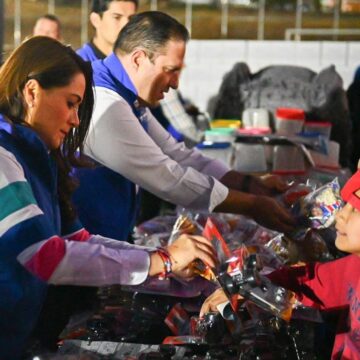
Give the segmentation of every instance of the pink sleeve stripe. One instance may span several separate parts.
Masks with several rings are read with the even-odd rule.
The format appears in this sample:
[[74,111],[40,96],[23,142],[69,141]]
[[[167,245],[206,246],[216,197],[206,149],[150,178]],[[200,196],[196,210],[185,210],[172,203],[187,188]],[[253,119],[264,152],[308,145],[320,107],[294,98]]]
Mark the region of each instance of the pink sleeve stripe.
[[69,234],[65,236],[64,237],[69,240],[76,241],[84,242],[89,240],[91,235],[90,234],[86,229],[83,228],[73,233]]
[[31,258],[24,266],[32,273],[44,281],[48,281],[59,264],[65,255],[66,249],[65,241],[61,238],[57,236],[54,236],[44,243],[40,248]]

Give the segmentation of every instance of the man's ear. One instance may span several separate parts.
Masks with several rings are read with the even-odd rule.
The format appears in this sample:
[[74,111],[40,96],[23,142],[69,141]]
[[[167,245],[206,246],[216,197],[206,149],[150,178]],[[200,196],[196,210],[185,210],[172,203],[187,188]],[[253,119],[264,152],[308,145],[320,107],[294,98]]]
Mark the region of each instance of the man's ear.
[[145,61],[149,61],[148,57],[143,49],[135,49],[131,54],[131,63],[134,69],[138,70],[142,65]]
[[36,104],[36,100],[37,96],[40,86],[37,80],[33,79],[29,79],[26,83],[23,90],[23,95],[26,105],[27,103],[28,108],[33,108]]
[[90,22],[95,29],[97,29],[97,27],[98,27],[101,20],[101,18],[99,14],[94,12],[91,12],[90,16],[89,18]]

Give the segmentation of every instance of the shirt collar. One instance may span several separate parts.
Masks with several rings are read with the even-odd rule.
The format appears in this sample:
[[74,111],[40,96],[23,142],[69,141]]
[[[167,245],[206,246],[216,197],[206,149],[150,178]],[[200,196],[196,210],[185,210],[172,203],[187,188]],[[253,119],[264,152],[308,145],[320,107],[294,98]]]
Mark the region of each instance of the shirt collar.
[[107,57],[105,58],[104,63],[107,68],[108,68],[112,76],[113,76],[119,81],[129,90],[137,96],[138,96],[137,90],[136,89],[134,85],[126,71],[120,60],[115,54],[116,53],[112,53]]
[[98,59],[104,59],[106,58],[106,54],[104,54],[94,43],[92,39],[88,44],[89,46],[93,51],[95,55]]

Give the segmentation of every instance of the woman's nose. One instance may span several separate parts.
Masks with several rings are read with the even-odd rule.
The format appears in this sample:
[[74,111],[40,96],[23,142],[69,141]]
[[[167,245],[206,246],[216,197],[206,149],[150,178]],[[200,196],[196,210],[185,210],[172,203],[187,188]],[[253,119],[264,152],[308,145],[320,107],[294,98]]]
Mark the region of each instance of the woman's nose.
[[75,108],[73,114],[71,116],[71,124],[72,126],[77,128],[80,124],[80,121],[78,112],[78,108]]

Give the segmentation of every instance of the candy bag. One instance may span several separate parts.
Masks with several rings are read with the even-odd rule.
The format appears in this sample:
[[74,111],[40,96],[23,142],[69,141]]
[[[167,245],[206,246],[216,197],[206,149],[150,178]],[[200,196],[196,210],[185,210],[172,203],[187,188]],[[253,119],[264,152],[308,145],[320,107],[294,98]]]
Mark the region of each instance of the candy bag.
[[309,229],[322,229],[331,226],[334,222],[336,213],[342,206],[342,200],[340,194],[340,186],[336,177],[335,179],[296,201],[294,205],[292,206],[291,211],[297,222],[298,226],[297,230],[289,236],[293,239],[299,241],[303,240]]

